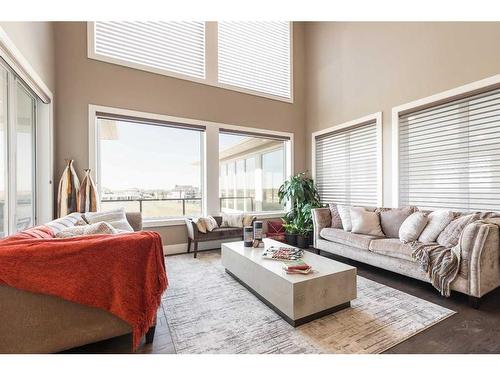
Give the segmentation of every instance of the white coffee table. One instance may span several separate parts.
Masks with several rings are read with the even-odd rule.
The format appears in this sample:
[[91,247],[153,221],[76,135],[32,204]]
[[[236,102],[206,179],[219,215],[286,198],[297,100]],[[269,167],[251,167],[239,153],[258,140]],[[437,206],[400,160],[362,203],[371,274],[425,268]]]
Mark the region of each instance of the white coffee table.
[[[222,262],[227,272],[294,327],[340,310],[350,306],[350,301],[356,298],[356,268],[306,251],[302,260],[313,267],[313,272],[307,275],[295,274],[286,274],[282,268],[282,262],[262,258],[263,248],[245,248],[242,241],[222,244]],[[275,240],[264,239],[265,247],[274,246],[288,246]]]

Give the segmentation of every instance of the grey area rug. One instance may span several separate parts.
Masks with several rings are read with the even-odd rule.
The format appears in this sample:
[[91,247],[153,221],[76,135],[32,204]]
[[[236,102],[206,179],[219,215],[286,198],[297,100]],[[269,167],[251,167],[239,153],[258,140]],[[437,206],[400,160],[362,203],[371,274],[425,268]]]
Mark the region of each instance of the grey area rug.
[[169,287],[163,299],[167,318],[175,348],[177,353],[290,353],[340,353],[345,354],[356,353],[365,354],[382,352],[452,315],[453,311],[381,284],[358,276],[358,298],[351,302],[351,307],[295,328],[291,326],[226,273],[220,261],[220,251],[200,253],[195,260],[190,254],[166,257]]

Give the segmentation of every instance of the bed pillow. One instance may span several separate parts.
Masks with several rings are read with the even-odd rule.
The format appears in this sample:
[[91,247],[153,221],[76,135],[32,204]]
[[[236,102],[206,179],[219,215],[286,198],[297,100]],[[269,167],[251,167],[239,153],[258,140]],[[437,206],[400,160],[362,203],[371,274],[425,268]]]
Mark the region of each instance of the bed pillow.
[[379,214],[375,212],[366,211],[363,207],[354,207],[350,209],[350,215],[352,227],[352,233],[364,234],[378,236],[384,236],[380,223]]
[[122,232],[132,232],[134,231],[128,222],[124,208],[109,211],[93,212],[88,212],[84,214],[84,218],[88,224],[94,224],[103,221],[109,223],[115,229]]
[[380,223],[382,230],[386,237],[391,238],[399,238],[399,230],[402,224],[411,214],[415,212],[415,207],[404,207],[400,208],[382,208],[378,209],[380,217]]
[[428,216],[428,223],[420,235],[419,240],[420,242],[425,243],[435,242],[439,235],[450,223],[454,218],[454,212],[447,210],[437,210],[432,212]]
[[399,230],[399,237],[402,242],[412,242],[417,240],[424,229],[427,223],[428,219],[425,213],[421,212],[415,212],[408,217],[402,224]]
[[338,211],[337,204],[333,203],[329,203],[329,207],[331,215],[331,227],[334,228],[341,229],[343,228],[342,223],[342,221]]
[[118,232],[112,225],[106,222],[99,222],[92,224],[75,226],[64,229],[55,234],[55,238],[69,238],[73,237],[89,235],[98,234],[117,234]]
[[352,229],[352,224],[351,220],[350,213],[351,206],[343,205],[337,205],[337,209],[340,217],[341,218],[342,228],[346,231],[351,231]]
[[446,227],[439,235],[437,239],[437,243],[443,246],[450,247],[457,245],[460,237],[460,235],[467,225],[479,219],[479,215],[475,214],[471,214],[462,216],[450,222]]

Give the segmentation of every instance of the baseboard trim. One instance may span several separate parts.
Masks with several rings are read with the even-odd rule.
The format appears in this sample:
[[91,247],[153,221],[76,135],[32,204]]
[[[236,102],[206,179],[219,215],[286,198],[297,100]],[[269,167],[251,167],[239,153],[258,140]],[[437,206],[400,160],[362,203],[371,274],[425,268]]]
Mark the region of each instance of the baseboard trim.
[[[242,239],[240,238],[235,238],[233,239],[229,239],[212,241],[200,242],[198,244],[198,249],[199,251],[216,249],[220,248],[222,243],[237,241]],[[164,245],[163,248],[164,255],[173,255],[187,253],[187,249],[188,243],[181,243],[179,244]],[[191,246],[191,253],[193,250],[193,243]]]

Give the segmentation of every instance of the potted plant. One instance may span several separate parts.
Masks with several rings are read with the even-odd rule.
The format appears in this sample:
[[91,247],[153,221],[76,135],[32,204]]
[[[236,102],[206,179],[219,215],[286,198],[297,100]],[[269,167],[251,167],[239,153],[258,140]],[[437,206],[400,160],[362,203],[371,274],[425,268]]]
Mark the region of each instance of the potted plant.
[[[299,247],[307,248],[309,245],[309,238],[313,228],[311,208],[321,207],[320,198],[314,182],[311,178],[307,177],[305,172],[303,172],[291,177],[283,183],[278,192],[278,196],[281,204],[288,203],[290,208],[283,219],[285,223],[284,225],[286,234],[295,235],[296,239],[300,242]],[[293,240],[290,236],[292,242]]]
[[290,245],[292,246],[296,246],[297,244],[297,240],[298,230],[294,222],[287,222],[285,218],[283,218],[284,223],[283,226],[285,230],[285,242]]

